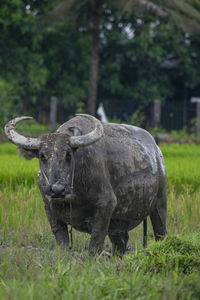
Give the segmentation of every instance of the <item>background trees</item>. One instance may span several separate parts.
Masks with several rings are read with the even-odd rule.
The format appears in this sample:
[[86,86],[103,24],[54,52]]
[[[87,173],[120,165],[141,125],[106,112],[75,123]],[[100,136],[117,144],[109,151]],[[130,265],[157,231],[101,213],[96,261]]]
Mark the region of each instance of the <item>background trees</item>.
[[[157,0],[153,1],[141,0],[129,0],[125,2],[120,0],[110,1],[112,0],[88,0],[82,1],[78,0],[74,0],[70,2],[68,0],[64,0],[51,11],[44,16],[41,23],[47,23],[51,25],[61,19],[65,21],[72,19],[76,21],[77,26],[82,27],[90,33],[92,42],[91,43],[89,89],[88,94],[87,109],[88,113],[95,115],[98,89],[99,61],[100,50],[102,39],[102,29],[107,22],[106,16],[110,13],[112,19],[116,19],[117,15],[124,17],[136,8],[141,9],[145,13],[155,14],[157,17],[170,18],[175,22],[177,26],[189,32],[200,32],[200,27],[199,23],[200,19],[200,13],[198,12],[199,6],[199,1],[177,0],[178,1],[170,0],[165,2]],[[132,14],[132,26],[134,22],[134,15]]]
[[[164,102],[174,99],[181,102],[188,101],[190,97],[199,95],[199,81],[200,77],[199,64],[199,35],[194,32],[199,29],[197,21],[199,17],[199,1],[167,1],[164,7],[162,1],[128,1],[124,4],[120,1],[57,1],[32,1],[13,0],[1,5],[0,16],[1,37],[0,42],[0,103],[2,108],[0,114],[2,125],[10,117],[20,114],[31,114],[42,121],[47,122],[50,98],[55,95],[58,99],[58,121],[62,122],[75,112],[81,103],[90,113],[94,114],[97,103],[103,102],[109,117],[127,118],[137,106],[147,107],[154,99],[160,99]],[[183,27],[187,24],[188,32],[193,32],[193,35],[187,33],[179,26],[180,20],[184,20]],[[166,18],[157,18],[157,16],[165,16],[171,14],[174,20]],[[149,12],[144,14],[142,8]],[[188,7],[192,3],[194,8]],[[70,8],[67,4],[71,3]]]

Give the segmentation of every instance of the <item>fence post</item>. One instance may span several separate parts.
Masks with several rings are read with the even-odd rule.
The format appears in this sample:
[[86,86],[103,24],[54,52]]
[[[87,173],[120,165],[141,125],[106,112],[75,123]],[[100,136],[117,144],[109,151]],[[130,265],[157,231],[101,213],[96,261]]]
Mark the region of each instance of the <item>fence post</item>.
[[55,131],[56,127],[56,123],[57,107],[57,98],[55,97],[51,97],[50,102],[50,130],[51,132]]
[[159,126],[161,119],[161,101],[159,100],[154,100],[153,116],[153,124],[154,128],[157,128]]
[[200,138],[200,98],[193,97],[189,100],[193,103],[196,103],[196,110],[197,126],[197,137]]
[[197,137],[200,138],[200,102],[197,102],[197,109],[196,107],[197,113]]

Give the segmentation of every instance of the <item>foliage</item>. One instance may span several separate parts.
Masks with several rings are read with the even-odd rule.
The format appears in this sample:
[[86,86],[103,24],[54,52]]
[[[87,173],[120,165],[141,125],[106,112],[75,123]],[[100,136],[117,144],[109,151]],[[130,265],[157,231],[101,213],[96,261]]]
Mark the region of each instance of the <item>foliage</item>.
[[[8,117],[19,114],[19,113],[31,111],[31,106],[36,104],[40,90],[45,83],[46,79],[47,71],[43,64],[43,56],[36,51],[34,43],[37,37],[36,24],[36,20],[33,15],[27,12],[25,4],[22,0],[16,1],[17,0],[12,0],[3,4],[0,11],[0,26],[1,30],[0,49],[0,103],[2,103],[4,116],[0,125],[6,121]],[[37,112],[37,108],[33,113]]]
[[81,101],[77,103],[76,112],[78,114],[82,113],[86,113],[85,103]]
[[179,101],[183,101],[186,91],[189,97],[192,93],[198,95],[198,82],[200,77],[200,73],[197,67],[199,60],[199,51],[196,46],[199,45],[199,39],[197,35],[191,37],[176,27],[175,23],[168,23],[164,20],[159,21],[150,15],[143,16],[136,11],[128,15],[122,17],[118,15],[114,18],[108,15],[105,24],[103,46],[101,53],[99,92],[99,96],[109,114],[124,117],[123,114],[131,114],[130,108],[130,103],[136,103],[137,106],[143,105],[144,106],[156,99],[163,101],[169,101],[175,98]]
[[112,123],[121,124],[122,123],[120,118],[119,120],[118,118],[114,116],[112,119],[110,117],[108,121]]
[[187,128],[185,127],[181,130],[173,130],[170,132],[170,136],[173,138],[178,139],[183,139],[194,138],[196,137],[196,133],[192,135],[193,134],[188,134]]
[[88,36],[79,32],[72,23],[61,23],[52,28],[41,29],[37,26],[38,22],[38,16],[45,13],[46,10],[52,8],[52,2],[57,3],[54,1],[47,2],[45,7],[43,3],[32,1],[28,4],[21,0],[13,0],[9,3],[5,3],[0,13],[1,36],[0,47],[0,103],[2,103],[3,109],[0,114],[1,120],[0,126],[2,126],[12,117],[21,114],[30,114],[36,117],[40,116],[47,115],[49,111],[49,100],[52,95],[58,96],[59,101],[59,105],[70,111],[70,107],[76,108],[76,102],[86,98],[88,83],[87,75],[88,73]]
[[[124,38],[126,32],[130,39],[136,39],[137,27],[137,20],[138,14],[134,14],[137,8],[142,8],[144,13],[149,13],[147,19],[151,18],[151,23],[147,27],[147,31],[142,31],[145,33],[139,37],[145,47],[142,48],[142,53],[144,49],[150,51],[156,62],[158,51],[156,48],[151,51],[151,47],[154,34],[153,28],[158,20],[154,19],[152,23],[152,15],[159,17],[170,17],[178,27],[182,28],[186,32],[199,32],[200,28],[199,24],[200,18],[200,14],[198,10],[200,5],[198,0],[191,3],[187,0],[169,1],[164,3],[160,1],[133,0],[125,1],[112,1],[108,0],[100,1],[85,1],[75,0],[71,2],[63,0],[54,9],[49,11],[44,17],[42,23],[54,24],[60,21],[72,20],[76,22],[78,28],[90,33],[92,42],[91,48],[90,71],[89,93],[88,100],[88,109],[89,113],[95,114],[96,99],[98,82],[99,64],[100,36],[102,37],[102,46],[107,45],[107,40],[103,39],[105,34],[110,31],[113,36],[113,27],[118,27],[118,32],[115,31],[114,40],[118,35],[118,41],[120,45],[127,44],[126,38]],[[118,58],[118,62],[108,61],[106,65],[107,74],[103,75],[108,77],[102,88],[107,89],[109,84],[109,92],[114,93],[119,97],[124,97],[126,92],[126,97],[133,97],[140,101],[140,94],[145,102],[155,99],[166,97],[166,93],[171,90],[165,87],[170,84],[167,76],[163,72],[162,77],[152,75],[146,65],[147,71],[142,70],[145,74],[140,74],[142,78],[132,77],[136,83],[134,93],[130,87],[126,88],[119,75],[120,67]],[[146,24],[146,15],[142,15],[141,18]],[[144,93],[147,89],[148,94]],[[162,87],[160,90],[160,84]]]
[[[69,115],[73,115],[79,102],[86,102],[88,97],[89,81],[89,71],[91,51],[91,29],[93,10],[91,5],[92,1],[61,1],[57,0],[45,1],[34,1],[12,0],[2,4],[0,14],[0,104],[2,108],[0,114],[0,127],[4,126],[8,119],[21,114],[30,114],[40,121],[44,120],[48,124],[49,106],[49,98],[54,95],[58,98],[58,121],[63,122]],[[188,35],[174,23],[166,19],[158,19],[151,11],[151,2],[137,0],[133,2],[140,6],[146,5],[145,9],[150,13],[145,14],[132,5],[131,0],[126,3],[121,1],[105,1],[102,18],[99,80],[98,101],[103,103],[109,118],[117,117],[124,120],[132,116],[133,106],[137,108],[141,105],[145,107],[154,100],[168,101],[175,99],[182,102],[184,98],[199,95],[199,88],[200,72],[199,68],[200,56],[200,39],[198,34]],[[59,13],[64,12],[62,3],[72,4],[73,8],[66,23],[66,18],[59,20],[51,26],[41,27],[41,18],[60,3]],[[188,6],[188,0],[178,0],[174,5],[175,15],[187,13],[198,21],[199,1],[192,2],[197,11]],[[168,3],[163,4],[159,1],[153,1],[154,5],[158,6],[166,12],[172,12],[172,5]],[[125,6],[131,3],[128,13]],[[118,9],[120,2],[125,9]],[[184,4],[182,9],[180,3]]]
[[164,137],[168,137],[169,135],[165,129],[161,127],[155,127],[157,128],[152,128],[149,130],[150,134],[154,137],[159,137],[157,136]]
[[40,124],[34,120],[28,120],[30,121],[19,123],[21,124],[17,124],[16,129],[17,127],[17,132],[23,135],[28,136],[38,136],[44,134],[46,134],[50,132],[50,130],[48,126],[45,126]]
[[151,11],[156,15],[163,18],[170,17],[176,24],[187,32],[193,33],[195,32],[199,32],[200,28],[199,22],[200,20],[200,15],[199,11],[200,7],[200,0],[194,0],[193,1],[187,0],[169,0],[165,2],[158,0],[153,0],[149,1],[143,0],[128,0],[123,9],[131,11],[130,10],[132,6],[136,5],[144,11]]
[[132,115],[128,120],[127,124],[128,122],[128,124],[140,127],[144,127],[145,117],[144,110],[143,112],[143,108],[141,105]]
[[17,111],[13,106],[13,104],[11,100],[14,94],[14,91],[12,86],[8,84],[5,80],[0,78],[0,104],[1,108],[0,113],[0,128],[3,127],[12,115],[13,112],[13,114],[17,113]]
[[171,236],[167,236],[163,242],[151,242],[151,244],[144,252],[138,251],[137,256],[128,257],[128,261],[130,262],[129,269],[134,269],[137,265],[137,269],[145,273],[155,274],[159,273],[164,274],[168,274],[171,272],[177,272],[177,275],[181,273],[188,274],[196,271],[200,273],[200,256],[199,258],[200,250],[200,235],[196,233],[192,238],[176,236],[172,235]]
[[[42,125],[37,122],[34,120],[30,120],[28,121],[19,123],[16,127],[18,132],[23,135],[28,136],[34,136],[34,137],[38,136],[42,134],[46,134],[50,132],[50,130],[48,126]],[[0,127],[0,134],[4,135],[4,126],[2,127]],[[2,124],[5,125],[5,123]]]
[[65,109],[69,108],[71,105],[75,108],[77,103],[83,100],[87,97],[88,81],[88,67],[89,63],[88,52],[90,39],[87,34],[82,35],[73,24],[61,23],[52,28],[45,29],[43,32],[43,38],[41,42],[41,50],[44,54],[44,63],[48,71],[47,81],[43,93],[49,97],[53,94],[59,99],[59,103],[62,103]]

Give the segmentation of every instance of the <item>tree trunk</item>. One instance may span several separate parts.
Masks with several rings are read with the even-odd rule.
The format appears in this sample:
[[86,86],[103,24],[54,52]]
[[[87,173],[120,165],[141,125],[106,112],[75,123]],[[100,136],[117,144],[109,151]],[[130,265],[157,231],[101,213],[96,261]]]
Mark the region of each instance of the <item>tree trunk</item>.
[[50,100],[50,115],[49,122],[50,128],[50,132],[54,132],[56,128],[57,107],[57,98],[52,96]]
[[95,4],[93,16],[93,21],[92,42],[92,48],[90,66],[90,71],[89,88],[88,105],[87,110],[89,114],[94,115],[95,115],[96,109],[96,103],[98,86],[98,82],[99,64],[99,60],[100,40],[100,28],[102,17],[103,1],[101,0],[99,1],[95,1]]

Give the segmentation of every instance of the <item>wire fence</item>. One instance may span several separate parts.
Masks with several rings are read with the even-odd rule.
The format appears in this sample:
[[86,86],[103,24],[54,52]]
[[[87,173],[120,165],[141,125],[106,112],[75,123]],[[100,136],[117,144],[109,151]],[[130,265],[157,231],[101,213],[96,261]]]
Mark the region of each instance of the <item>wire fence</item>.
[[196,104],[192,103],[189,101],[185,102],[175,101],[169,101],[171,102],[166,102],[162,104],[161,119],[161,127],[167,130],[168,131],[175,130],[179,130],[185,127],[189,128],[193,125],[193,121],[196,117]]
[[[179,130],[183,129],[185,127],[189,130],[193,126],[195,126],[196,112],[196,104],[189,101],[167,101],[163,103],[160,103],[160,108],[159,117],[155,126],[155,102],[149,103],[148,104],[139,102],[133,100],[125,104],[123,101],[117,100],[112,100],[112,107],[110,104],[110,99],[106,101],[102,101],[104,108],[105,113],[107,117],[108,121],[112,121],[116,122],[127,123],[148,129],[155,127],[159,127],[165,129],[166,131]],[[77,112],[65,108],[62,104],[58,102],[57,113],[57,122],[61,123],[65,122]],[[44,122],[49,123],[49,111],[42,110],[46,117]],[[39,120],[42,123],[41,117]],[[86,113],[86,110],[82,111]],[[95,116],[99,117],[98,115]]]

